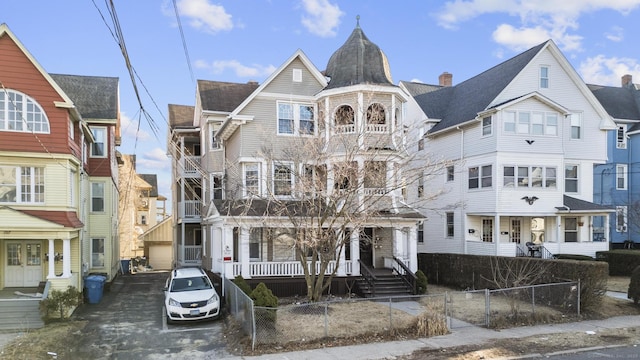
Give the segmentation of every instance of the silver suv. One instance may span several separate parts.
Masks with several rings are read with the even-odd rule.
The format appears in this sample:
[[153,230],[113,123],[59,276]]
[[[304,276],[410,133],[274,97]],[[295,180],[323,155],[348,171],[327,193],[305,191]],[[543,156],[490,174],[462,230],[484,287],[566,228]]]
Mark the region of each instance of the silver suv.
[[220,312],[220,299],[207,274],[201,268],[183,268],[173,270],[164,287],[167,322],[177,321],[206,319],[218,317]]

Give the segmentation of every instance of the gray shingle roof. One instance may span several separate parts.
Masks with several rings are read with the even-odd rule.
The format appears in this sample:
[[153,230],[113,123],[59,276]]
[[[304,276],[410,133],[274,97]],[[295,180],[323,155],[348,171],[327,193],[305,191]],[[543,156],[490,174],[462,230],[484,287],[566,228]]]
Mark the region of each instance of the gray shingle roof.
[[583,200],[564,195],[563,200],[564,207],[557,207],[558,210],[583,211],[610,211],[615,210],[610,206],[597,204]]
[[169,123],[171,128],[182,128],[193,127],[193,123],[195,108],[194,106],[179,105],[173,104],[169,104],[168,107]]
[[360,84],[373,84],[394,86],[392,82],[388,61],[386,56],[379,47],[368,39],[358,24],[347,40],[338,50],[333,53],[328,62],[325,73],[330,79],[326,89],[336,88]]
[[440,89],[413,96],[416,101],[429,118],[440,119],[442,120],[429,131],[434,132],[458,125],[475,118],[479,112],[485,111],[497,96],[524,68],[550,40],[534,47],[480,74],[452,87],[444,87]]
[[201,103],[203,110],[227,112],[231,112],[234,110],[260,86],[257,82],[244,83],[237,83],[213,81],[202,80],[198,80],[198,89]]
[[608,113],[611,116],[615,119],[619,119],[640,120],[640,91],[627,87],[615,87],[587,84],[588,87]]
[[53,79],[74,103],[76,107],[84,119],[117,119],[119,110],[118,107],[118,85],[119,79],[114,77],[80,76],[76,75],[50,74]]
[[152,186],[152,188],[149,194],[149,197],[158,197],[157,174],[139,174],[137,175],[150,185]]

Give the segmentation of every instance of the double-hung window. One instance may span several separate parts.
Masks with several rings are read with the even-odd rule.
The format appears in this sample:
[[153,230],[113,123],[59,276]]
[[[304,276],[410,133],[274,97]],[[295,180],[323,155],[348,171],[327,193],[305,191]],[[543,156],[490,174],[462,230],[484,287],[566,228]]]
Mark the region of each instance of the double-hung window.
[[577,113],[575,113],[570,115],[571,133],[571,139],[573,140],[577,140],[582,138],[582,118],[581,114]]
[[293,187],[293,165],[289,163],[273,163],[273,191],[274,195],[279,196],[291,196]]
[[245,163],[243,167],[244,167],[244,184],[245,196],[260,195],[260,163]]
[[565,192],[570,193],[578,193],[578,165],[565,165]]
[[503,186],[513,188],[513,187],[524,188],[556,188],[556,168],[552,167],[532,166],[503,166]]
[[301,104],[285,102],[278,102],[278,135],[294,135],[298,134],[303,135],[313,135],[315,132],[315,124],[314,107],[310,104]]
[[454,173],[454,166],[452,165],[446,167],[446,181],[449,182],[454,181],[455,178]]
[[486,188],[492,187],[492,165],[486,165],[479,167],[470,167],[468,171],[469,171],[468,185],[469,189]]
[[541,66],[540,69],[540,88],[548,88],[549,86],[549,67],[545,66]]
[[482,136],[488,136],[492,135],[492,118],[491,116],[487,116],[482,119]]
[[105,182],[91,182],[91,212],[105,212]]
[[447,212],[446,215],[446,236],[449,237],[453,237],[454,235],[454,213],[452,212]]
[[578,238],[578,219],[575,217],[567,217],[563,220],[565,220],[565,229],[564,227],[565,242],[577,242]]
[[554,112],[541,112],[519,111],[505,111],[502,116],[503,122],[503,129],[504,133],[513,134],[522,134],[542,136],[557,136],[558,132],[558,113]]
[[625,164],[620,164],[616,165],[616,189],[619,190],[626,190],[627,188],[627,165]]
[[107,137],[106,127],[91,127],[91,130],[96,141],[91,145],[91,151],[90,153],[91,157],[106,157],[106,135]]
[[616,232],[627,232],[627,206],[616,206]]
[[105,267],[105,238],[91,238],[91,267],[96,268]]

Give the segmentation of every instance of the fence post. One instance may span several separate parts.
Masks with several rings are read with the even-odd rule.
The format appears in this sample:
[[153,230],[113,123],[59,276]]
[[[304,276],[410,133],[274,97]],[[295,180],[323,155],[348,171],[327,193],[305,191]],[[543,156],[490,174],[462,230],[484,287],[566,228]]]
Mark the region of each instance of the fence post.
[[389,329],[391,330],[393,328],[392,317],[392,299],[393,298],[389,297]]
[[254,306],[253,302],[250,302],[250,308],[252,320],[252,351],[254,351],[255,350],[256,338],[257,331],[256,326],[256,319]]
[[448,330],[451,330],[451,323],[450,310],[448,304],[448,300],[449,294],[448,296],[448,291],[445,291],[444,300],[444,312],[445,318],[447,322]]
[[535,286],[533,286],[531,287],[532,293],[532,312],[534,316],[535,314]]
[[577,288],[577,315],[580,316],[581,310],[580,306],[581,302],[581,281],[582,280],[578,279]]
[[328,300],[325,301],[324,323],[325,333],[325,337],[328,337]]
[[490,292],[488,288],[485,288],[485,326],[488,328],[490,325]]

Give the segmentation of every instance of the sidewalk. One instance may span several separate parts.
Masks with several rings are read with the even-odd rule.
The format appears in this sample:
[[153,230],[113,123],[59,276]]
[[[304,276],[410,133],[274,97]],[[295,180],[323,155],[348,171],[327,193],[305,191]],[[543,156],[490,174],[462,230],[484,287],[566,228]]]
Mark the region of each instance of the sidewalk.
[[359,359],[363,360],[386,359],[408,355],[417,350],[426,348],[431,349],[447,348],[473,344],[483,344],[498,339],[519,338],[547,334],[591,331],[596,333],[605,329],[614,329],[640,327],[640,315],[615,317],[602,320],[592,320],[570,323],[530,326],[506,329],[499,331],[473,326],[453,329],[450,334],[429,338],[424,338],[415,340],[387,342],[300,351],[254,356],[231,357],[230,359],[281,360],[300,359],[313,360],[334,359]]

